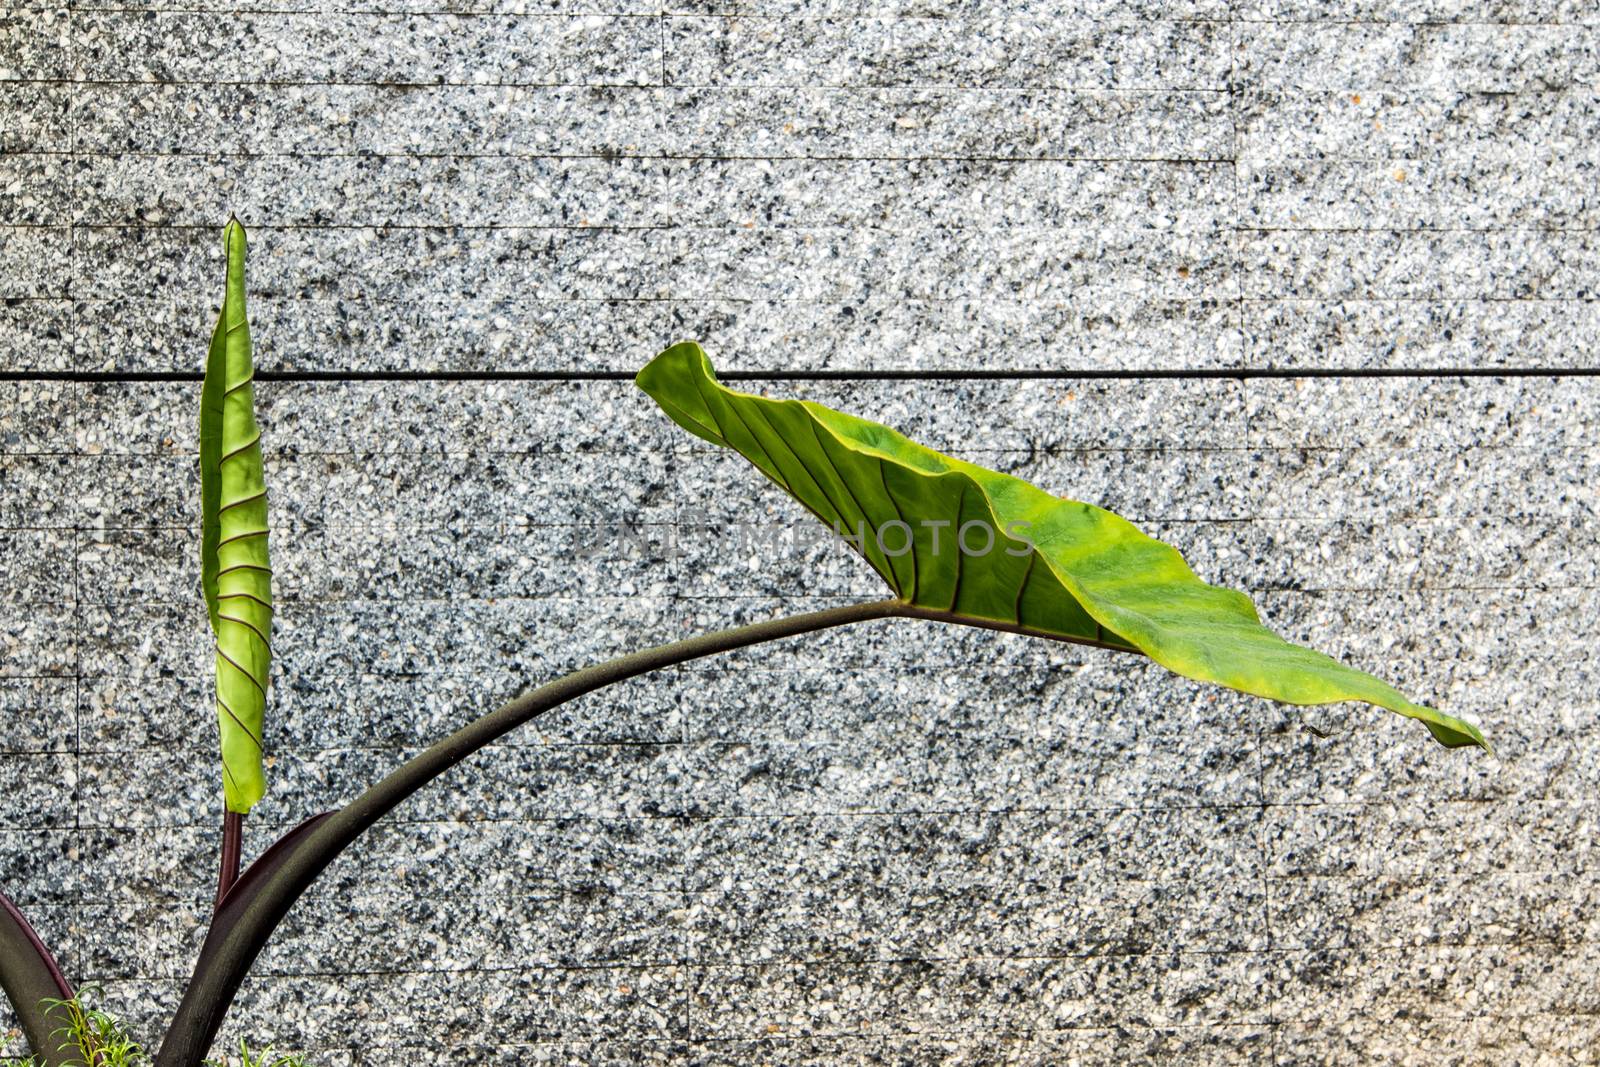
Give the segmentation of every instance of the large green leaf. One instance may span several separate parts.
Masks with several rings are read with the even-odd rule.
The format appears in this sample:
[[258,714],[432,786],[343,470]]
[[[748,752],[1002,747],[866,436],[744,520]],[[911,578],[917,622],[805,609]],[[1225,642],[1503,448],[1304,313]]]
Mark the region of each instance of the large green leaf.
[[723,388],[698,344],[684,343],[665,350],[638,375],[637,383],[681,426],[705,440],[736,450],[827,524],[842,532],[906,604],[925,617],[990,626],[1139,652],[1181,675],[1304,706],[1357,699],[1421,720],[1444,746],[1488,746],[1476,726],[1410,701],[1389,685],[1320,653],[1288,643],[1266,628],[1245,594],[1200,582],[1178,552],[1105,509],[1051,495],[1015,477],[990,471],[920,446],[887,427],[809,402],[769,399]]
[[245,305],[245,231],[235,219],[223,231],[227,263],[224,300],[208,351],[201,401],[199,443],[202,493],[202,584],[215,640],[216,695],[226,808],[234,812],[247,813],[265,792],[262,736],[270,664],[271,578],[267,544],[268,516],[260,436],[254,412],[252,351]]

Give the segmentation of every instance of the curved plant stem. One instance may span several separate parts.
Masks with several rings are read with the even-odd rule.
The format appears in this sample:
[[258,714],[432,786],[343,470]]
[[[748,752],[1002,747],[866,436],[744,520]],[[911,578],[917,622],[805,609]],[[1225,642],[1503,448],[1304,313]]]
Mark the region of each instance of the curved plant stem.
[[75,993],[52,956],[21,912],[7,896],[0,892],[0,983],[17,1016],[27,1040],[39,1062],[47,1067],[66,1067],[82,1062],[67,1051],[57,1049],[54,1034],[59,1025],[47,1001],[71,1000]]
[[250,903],[228,929],[214,928],[155,1061],[157,1067],[200,1067],[246,973],[280,921],[326,866],[379,818],[460,761],[547,710],[608,685],[675,664],[764,642],[848,624],[902,615],[905,604],[892,600],[840,607],[711,633],[648,649],[575,672],[523,695],[478,719],[411,759],[348,805],[312,826],[277,868],[263,878]]
[[388,811],[470,755],[551,708],[614,683],[669,666],[773,640],[871,620],[898,617],[971,625],[1123,651],[1131,650],[1102,642],[1065,637],[914,606],[900,600],[885,600],[830,609],[710,633],[637,652],[571,674],[522,695],[478,719],[411,759],[341,810],[309,819],[243,873],[235,894],[220,907],[189,984],[157,1057],[154,1067],[200,1067],[242,981],[279,922],[329,863]]
[[232,885],[238,880],[242,849],[242,813],[225,810],[224,814],[221,847],[219,879],[214,909],[220,906]]

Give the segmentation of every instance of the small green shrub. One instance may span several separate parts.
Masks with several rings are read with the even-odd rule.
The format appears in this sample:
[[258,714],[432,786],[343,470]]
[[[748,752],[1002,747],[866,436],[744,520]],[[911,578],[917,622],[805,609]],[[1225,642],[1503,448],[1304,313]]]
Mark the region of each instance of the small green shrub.
[[[125,1025],[109,1013],[90,1002],[100,992],[92,983],[79,988],[77,995],[69,999],[51,999],[44,1001],[47,1008],[64,1016],[66,1021],[54,1031],[57,1052],[76,1057],[89,1067],[148,1067],[151,1059],[142,1046],[132,1039]],[[240,1038],[238,1058],[206,1059],[204,1067],[308,1067],[303,1054],[278,1054],[270,1043],[258,1052],[252,1052],[246,1039]],[[10,1031],[0,1046],[0,1055],[5,1055],[13,1042],[21,1036],[20,1031]],[[17,1063],[16,1067],[37,1067],[37,1057],[31,1056]]]
[[142,1046],[133,1040],[123,1024],[105,1011],[92,1005],[89,999],[99,991],[92,984],[81,987],[71,999],[52,999],[45,1001],[46,1007],[65,1016],[66,1022],[55,1030],[52,1036],[57,1039],[57,1051],[76,1056],[91,1067],[139,1067],[150,1061]]
[[252,1053],[245,1039],[241,1038],[237,1063],[228,1057],[220,1060],[206,1060],[206,1067],[307,1067],[304,1057],[299,1054],[277,1054],[270,1044],[258,1053]]

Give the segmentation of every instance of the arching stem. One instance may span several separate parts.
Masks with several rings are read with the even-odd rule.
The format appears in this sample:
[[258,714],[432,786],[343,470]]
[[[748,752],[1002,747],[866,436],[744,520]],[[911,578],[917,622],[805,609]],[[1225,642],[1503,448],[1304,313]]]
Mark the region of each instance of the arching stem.
[[59,1048],[60,1041],[55,1032],[64,1020],[49,1002],[71,1000],[75,994],[53,957],[31,925],[9,898],[0,892],[0,985],[10,1002],[37,1061],[45,1067],[75,1067],[82,1062],[70,1049]]
[[350,804],[310,827],[275,869],[253,886],[249,906],[238,909],[236,920],[225,929],[215,924],[155,1061],[157,1067],[200,1067],[243,979],[279,922],[330,862],[387,812],[468,756],[549,709],[616,682],[687,661],[777,639],[901,614],[904,603],[889,600],[846,606],[719,631],[648,649],[575,672],[527,693],[472,722],[405,763]]
[[650,648],[573,673],[528,692],[472,722],[407,762],[344,808],[306,821],[243,873],[232,897],[223,902],[156,1060],[155,1067],[200,1067],[250,966],[288,911],[333,859],[390,810],[473,753],[548,710],[603,687],[659,669],[761,643],[859,622],[898,617],[979,626],[1099,647],[1127,649],[1101,641],[1064,637],[913,606],[898,599],[851,605],[724,630]]

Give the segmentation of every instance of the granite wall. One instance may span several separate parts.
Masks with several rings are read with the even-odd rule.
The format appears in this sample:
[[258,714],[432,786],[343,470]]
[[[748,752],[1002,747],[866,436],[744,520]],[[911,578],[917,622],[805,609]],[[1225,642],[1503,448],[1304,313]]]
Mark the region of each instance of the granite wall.
[[[1580,0],[1187,0],[749,2],[289,0],[242,12],[210,0],[88,0],[0,12],[0,880],[66,960],[149,1035],[172,1006],[206,918],[220,803],[194,540],[196,372],[220,292],[219,228],[232,210],[248,224],[258,364],[289,377],[261,384],[279,595],[270,795],[250,820],[248,845],[357,791],[427,738],[556,671],[699,630],[879,593],[841,553],[742,550],[729,529],[804,518],[749,470],[678,432],[624,379],[667,342],[696,336],[724,369],[844,372],[842,379],[757,383],[884,420],[941,447],[1115,509],[1180,546],[1204,578],[1250,590],[1271,624],[1484,726],[1499,758],[1436,748],[1419,726],[1361,706],[1299,710],[1200,687],[1128,658],[987,633],[887,622],[709,660],[582,700],[509,738],[385,821],[291,918],[246,988],[229,1034],[311,1051],[313,1064],[1555,1064],[1600,1062],[1596,479],[1597,381],[1574,373],[1465,377],[1460,370],[1593,368],[1600,331],[1600,13]],[[1036,380],[962,380],[976,368],[1048,370]]]

